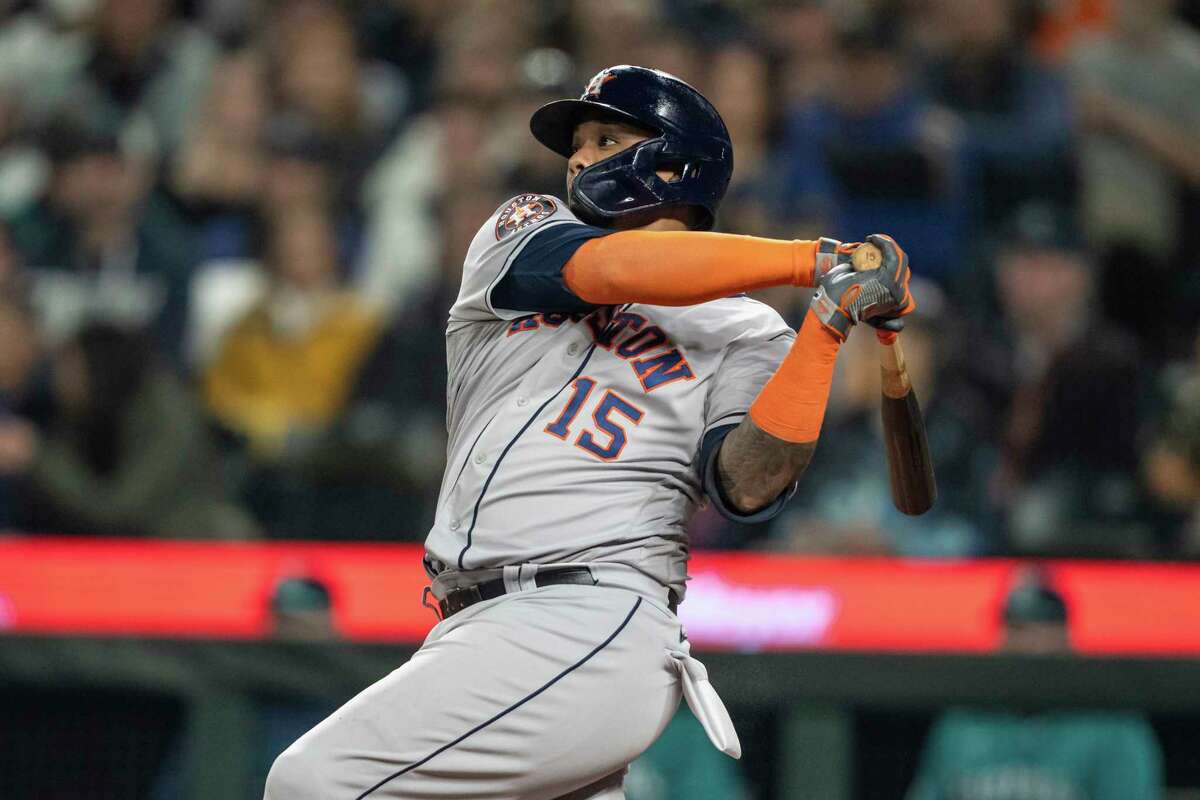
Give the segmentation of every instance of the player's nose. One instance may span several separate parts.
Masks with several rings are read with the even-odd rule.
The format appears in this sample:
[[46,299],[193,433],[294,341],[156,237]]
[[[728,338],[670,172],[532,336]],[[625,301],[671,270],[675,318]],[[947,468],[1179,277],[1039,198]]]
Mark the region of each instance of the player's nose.
[[570,157],[568,161],[568,175],[571,179],[578,173],[595,162],[594,149],[591,145],[585,144],[577,149]]

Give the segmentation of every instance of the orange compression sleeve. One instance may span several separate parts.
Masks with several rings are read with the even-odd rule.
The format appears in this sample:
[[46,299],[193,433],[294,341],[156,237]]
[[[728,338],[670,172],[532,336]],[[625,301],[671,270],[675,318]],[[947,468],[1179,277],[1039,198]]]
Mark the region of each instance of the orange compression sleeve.
[[811,309],[807,314],[790,351],[751,406],[749,413],[757,427],[776,438],[795,443],[815,442],[819,436],[827,403],[840,342],[820,322]]
[[683,231],[674,232],[630,230],[595,238],[582,245],[565,265],[562,272],[567,288],[586,302],[603,305],[633,302],[668,306],[691,305],[763,287],[780,285],[813,286],[817,241],[791,241],[718,233]]

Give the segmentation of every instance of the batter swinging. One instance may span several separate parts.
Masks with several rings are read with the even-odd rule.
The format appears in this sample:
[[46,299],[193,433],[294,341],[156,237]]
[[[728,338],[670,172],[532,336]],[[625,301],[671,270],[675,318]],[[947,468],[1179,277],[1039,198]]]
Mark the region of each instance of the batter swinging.
[[[709,101],[682,80],[655,70],[621,65],[596,74],[579,100],[554,101],[535,112],[530,125],[535,138],[568,159],[568,202],[540,194],[515,196],[481,227],[466,255],[462,286],[447,327],[449,457],[424,561],[442,619],[410,661],[358,695],[278,757],[266,785],[267,800],[382,798],[621,798],[625,767],[655,740],[675,712],[682,692],[717,748],[737,758],[741,749],[726,710],[693,657],[674,611],[685,595],[688,518],[706,496],[724,516],[743,521],[767,520],[785,505],[816,446],[838,348],[854,324],[865,319],[890,338],[913,306],[906,255],[886,236],[867,237],[883,253],[881,269],[855,273],[848,264],[855,247],[832,240],[788,241],[709,233],[732,171],[732,146],[725,125]],[[739,293],[776,284],[819,289],[798,335],[770,308]]]

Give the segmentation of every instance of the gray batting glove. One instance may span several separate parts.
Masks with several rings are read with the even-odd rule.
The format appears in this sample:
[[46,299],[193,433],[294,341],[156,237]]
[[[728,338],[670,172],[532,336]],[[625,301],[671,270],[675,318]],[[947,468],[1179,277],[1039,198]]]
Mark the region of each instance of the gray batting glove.
[[[883,256],[880,268],[856,273],[849,262],[848,248],[831,239],[821,239],[818,248],[817,292],[810,307],[822,324],[841,341],[845,340],[851,327],[861,321],[875,317],[900,316],[911,311],[915,306],[908,289],[910,271],[906,254],[889,236],[872,234],[866,240],[879,248]],[[826,270],[820,268],[823,257],[825,264],[834,264]]]

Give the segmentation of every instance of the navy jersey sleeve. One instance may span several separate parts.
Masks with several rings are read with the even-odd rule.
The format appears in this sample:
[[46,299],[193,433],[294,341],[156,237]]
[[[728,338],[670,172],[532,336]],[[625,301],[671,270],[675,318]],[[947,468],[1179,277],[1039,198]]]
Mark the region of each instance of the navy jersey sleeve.
[[512,320],[537,312],[585,312],[592,308],[571,293],[564,284],[561,273],[563,267],[579,247],[589,239],[604,235],[610,231],[583,224],[560,199],[541,194],[523,194],[508,200],[479,228],[465,256],[459,294],[450,311],[450,328],[479,321]]
[[588,312],[596,307],[573,294],[566,286],[562,276],[562,269],[578,249],[587,241],[607,234],[612,231],[574,222],[548,226],[533,236],[517,254],[509,268],[493,288],[490,300],[493,308],[525,313],[538,312]]
[[725,438],[737,425],[732,423],[711,428],[704,436],[701,447],[700,466],[704,491],[720,514],[731,521],[746,524],[764,522],[771,519],[780,513],[797,490],[798,484],[794,483],[778,497],[765,507],[749,514],[741,513],[728,501],[723,492],[716,464],[720,447]]

